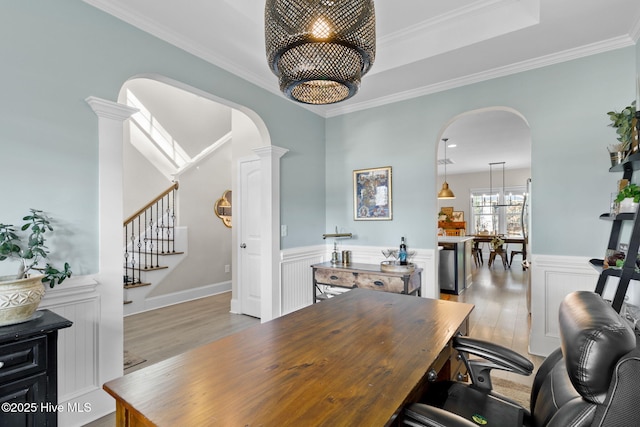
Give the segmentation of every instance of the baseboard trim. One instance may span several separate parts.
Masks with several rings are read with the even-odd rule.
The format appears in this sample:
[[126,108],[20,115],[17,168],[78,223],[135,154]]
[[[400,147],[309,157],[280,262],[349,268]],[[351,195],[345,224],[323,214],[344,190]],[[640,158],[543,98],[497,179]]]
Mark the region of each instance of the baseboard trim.
[[140,310],[126,314],[125,317],[135,314],[173,305],[206,297],[211,296],[230,291],[231,291],[232,286],[230,281],[212,284],[196,288],[175,292],[170,294],[147,298],[144,303],[144,308]]

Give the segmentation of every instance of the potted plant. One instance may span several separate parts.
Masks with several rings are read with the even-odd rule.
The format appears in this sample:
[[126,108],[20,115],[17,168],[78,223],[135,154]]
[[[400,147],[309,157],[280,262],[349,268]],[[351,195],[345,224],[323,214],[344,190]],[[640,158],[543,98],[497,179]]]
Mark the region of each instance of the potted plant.
[[490,243],[492,250],[496,252],[502,252],[503,250],[504,241],[501,237],[497,235],[492,238],[492,239]]
[[620,190],[615,200],[615,202],[619,203],[619,212],[635,212],[637,209],[640,202],[640,187],[635,184],[629,184]]
[[615,111],[611,111],[607,113],[611,121],[610,126],[616,129],[619,143],[610,146],[609,150],[612,162],[612,166],[623,161],[626,156],[631,149],[637,149],[637,147],[633,147],[636,109],[636,101],[633,101],[631,104],[619,112]]
[[53,231],[49,218],[42,210],[30,209],[30,214],[23,217],[24,223],[18,231],[13,225],[0,223],[0,261],[13,260],[19,261],[18,271],[16,275],[0,277],[0,326],[22,322],[30,319],[37,308],[45,292],[43,283],[48,283],[51,288],[61,283],[72,274],[69,264],[65,262],[61,270],[48,263],[42,268],[39,263],[47,258],[49,253],[45,243],[45,234]]

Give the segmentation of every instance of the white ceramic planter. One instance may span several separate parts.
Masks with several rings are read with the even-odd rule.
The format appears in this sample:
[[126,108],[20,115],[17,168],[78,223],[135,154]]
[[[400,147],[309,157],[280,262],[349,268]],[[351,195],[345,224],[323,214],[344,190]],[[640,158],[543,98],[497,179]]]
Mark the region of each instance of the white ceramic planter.
[[622,213],[635,213],[638,209],[638,207],[639,203],[635,203],[633,202],[633,198],[625,198],[620,202],[619,207],[619,212]]
[[0,277],[0,326],[15,324],[30,320],[37,309],[45,293],[45,289],[41,281],[43,276],[39,275],[18,280],[13,279],[14,276],[4,276]]

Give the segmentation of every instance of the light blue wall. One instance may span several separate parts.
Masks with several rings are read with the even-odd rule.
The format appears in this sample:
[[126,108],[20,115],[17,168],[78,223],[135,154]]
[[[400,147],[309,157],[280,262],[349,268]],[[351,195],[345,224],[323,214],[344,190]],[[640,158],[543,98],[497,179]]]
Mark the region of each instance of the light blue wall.
[[[267,125],[272,144],[291,150],[282,160],[281,210],[283,222],[289,224],[289,236],[282,242],[285,247],[303,246],[317,243],[317,237],[324,232],[324,166],[322,160],[324,156],[324,119],[298,106],[140,31],[78,0],[3,1],[0,17],[0,44],[2,95],[0,106],[0,151],[2,178],[0,182],[0,222],[17,223],[29,207],[41,208],[56,217],[58,230],[65,232],[66,246],[54,240],[53,245],[60,257],[71,261],[75,274],[95,273],[98,265],[97,146],[97,118],[84,99],[90,96],[116,101],[121,86],[127,79],[140,74],[157,73],[257,111]],[[0,275],[6,267],[0,264]]]
[[[435,172],[437,142],[448,121],[465,111],[494,106],[510,107],[520,112],[530,124],[532,135],[532,177],[533,181],[532,248],[533,253],[582,256],[601,256],[605,246],[610,224],[598,220],[599,215],[608,210],[610,195],[620,177],[607,171],[610,165],[606,148],[615,138],[615,132],[608,125],[607,111],[627,105],[635,96],[636,46],[572,61],[329,119],[327,126],[327,191],[327,227],[339,226],[357,235],[352,244],[396,246],[401,236],[406,236],[409,246],[420,248],[435,248],[436,191]],[[393,221],[353,221],[352,170],[386,165],[393,166]]]
[[[608,173],[606,147],[615,137],[604,112],[626,105],[635,95],[635,75],[640,69],[639,46],[619,50],[326,120],[300,107],[136,29],[78,0],[5,1],[0,19],[0,77],[3,87],[0,109],[0,154],[2,162],[0,221],[17,223],[28,207],[42,208],[56,216],[58,229],[65,231],[68,243],[53,241],[62,258],[71,260],[77,275],[97,272],[97,117],[84,101],[88,95],[116,101],[121,85],[132,76],[155,73],[163,75],[253,110],[266,122],[272,143],[290,150],[282,161],[281,210],[289,235],[281,240],[283,249],[322,243],[319,236],[337,226],[357,234],[354,244],[395,245],[403,234],[411,247],[434,248],[436,193],[435,171],[436,143],[447,121],[466,110],[498,105],[511,107],[521,112],[531,124],[534,190],[533,243],[534,253],[599,256],[605,244],[609,225],[596,220],[606,209],[618,176]],[[353,221],[351,172],[356,169],[392,165],[394,221],[374,222]]]

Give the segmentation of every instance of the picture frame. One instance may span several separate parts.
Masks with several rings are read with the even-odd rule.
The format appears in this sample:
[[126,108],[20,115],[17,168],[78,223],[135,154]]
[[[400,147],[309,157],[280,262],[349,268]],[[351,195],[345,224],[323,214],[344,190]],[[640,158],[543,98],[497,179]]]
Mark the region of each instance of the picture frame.
[[449,217],[450,217],[453,215],[454,209],[453,207],[442,207],[440,210],[441,212]]
[[463,222],[464,220],[464,212],[462,211],[453,211],[451,216],[451,220],[454,222]]
[[353,188],[354,220],[392,220],[392,170],[391,166],[374,168],[353,170]]

